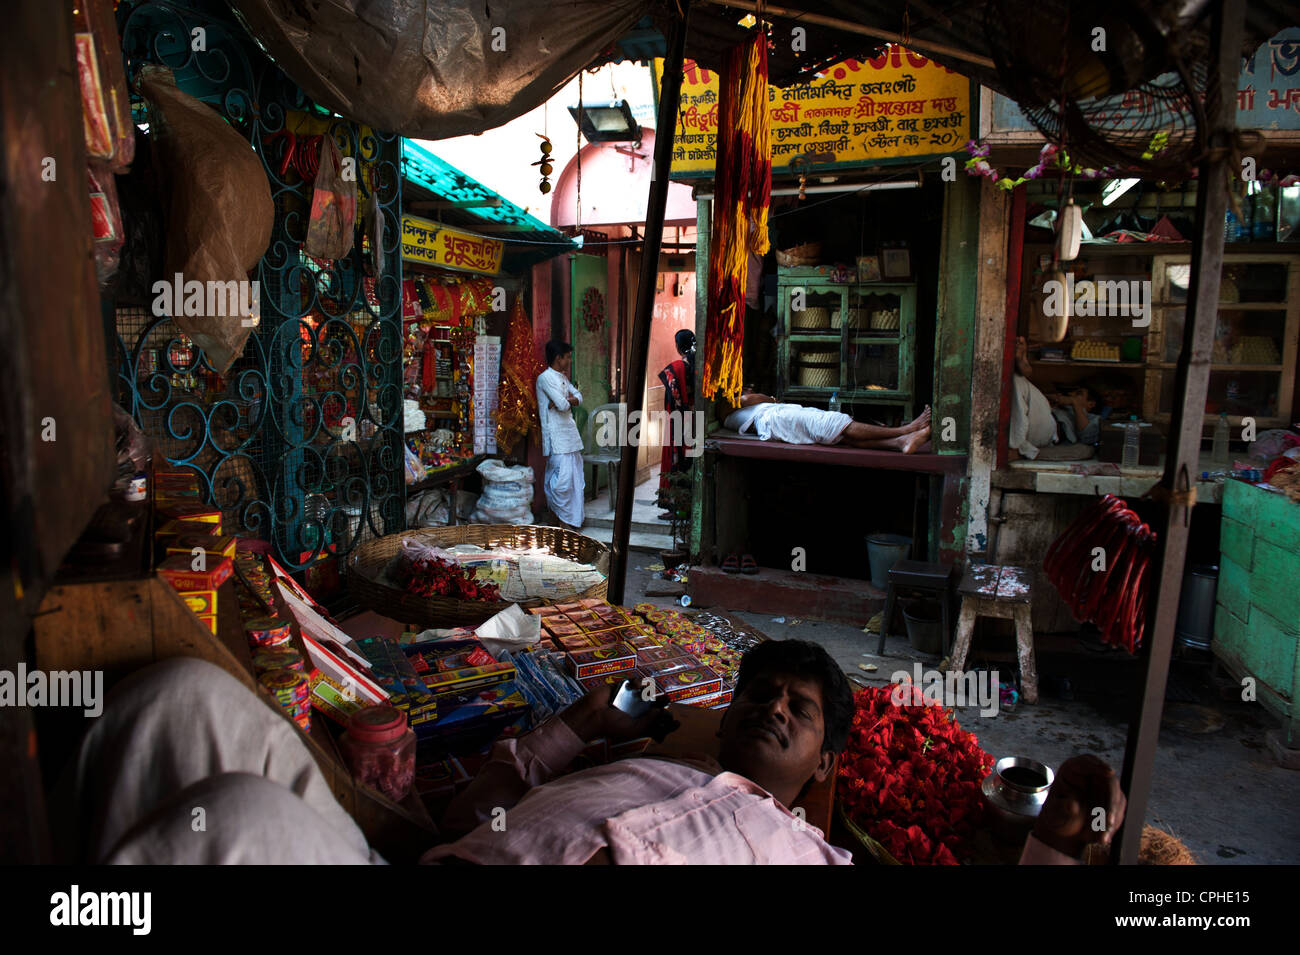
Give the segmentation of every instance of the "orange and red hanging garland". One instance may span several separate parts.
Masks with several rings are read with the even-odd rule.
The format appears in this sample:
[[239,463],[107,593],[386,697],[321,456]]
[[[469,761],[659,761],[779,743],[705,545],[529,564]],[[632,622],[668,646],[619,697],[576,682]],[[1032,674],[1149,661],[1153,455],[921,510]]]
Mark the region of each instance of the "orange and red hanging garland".
[[745,295],[750,254],[763,256],[769,248],[767,221],[771,187],[771,155],[769,137],[767,38],[760,30],[748,41],[730,50],[720,80],[716,170],[715,227],[710,251],[708,310],[702,385],[704,396],[712,398],[719,394],[734,402],[742,390],[742,349],[744,333]]
[[518,441],[539,425],[535,386],[536,379],[545,369],[535,352],[531,326],[520,296],[515,299],[506,339],[500,380],[497,419],[497,445],[503,454],[509,454]]

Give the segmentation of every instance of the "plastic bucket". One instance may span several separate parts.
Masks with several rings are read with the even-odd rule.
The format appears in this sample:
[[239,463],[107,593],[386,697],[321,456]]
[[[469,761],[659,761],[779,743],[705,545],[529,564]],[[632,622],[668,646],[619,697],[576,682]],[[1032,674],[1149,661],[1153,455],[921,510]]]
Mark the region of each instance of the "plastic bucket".
[[888,572],[896,562],[906,559],[911,551],[912,541],[910,537],[893,534],[874,534],[867,537],[867,542],[871,581],[874,587],[884,590],[888,585]]
[[913,649],[922,653],[937,655],[942,652],[943,642],[941,607],[938,603],[929,600],[916,602],[903,608],[903,614],[910,644]]

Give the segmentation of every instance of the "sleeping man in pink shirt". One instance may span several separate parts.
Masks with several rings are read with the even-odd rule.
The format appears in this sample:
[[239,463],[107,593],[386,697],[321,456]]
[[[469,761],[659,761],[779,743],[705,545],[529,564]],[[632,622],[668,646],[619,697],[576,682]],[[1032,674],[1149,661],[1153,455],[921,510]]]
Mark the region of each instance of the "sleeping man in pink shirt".
[[[452,803],[442,823],[443,842],[424,853],[426,863],[513,864],[849,864],[851,856],[789,810],[808,785],[825,779],[846,743],[854,709],[851,689],[841,669],[820,645],[797,641],[769,641],[744,656],[732,702],[722,719],[715,751],[690,757],[643,755],[564,774],[589,740],[635,738],[667,729],[662,707],[634,719],[610,705],[612,687],[593,693],[522,737],[498,742],[478,776]],[[294,725],[253,698],[246,688],[213,664],[182,658],[155,665],[124,682],[87,735],[70,775],[74,846],[67,861],[161,863],[383,863],[334,797]],[[1021,863],[1074,864],[1090,841],[1108,843],[1123,819],[1124,798],[1114,773],[1097,758],[1084,755],[1062,764]],[[192,826],[194,806],[203,806],[210,824],[201,832]],[[1089,826],[1096,806],[1105,809],[1107,825],[1102,833]]]

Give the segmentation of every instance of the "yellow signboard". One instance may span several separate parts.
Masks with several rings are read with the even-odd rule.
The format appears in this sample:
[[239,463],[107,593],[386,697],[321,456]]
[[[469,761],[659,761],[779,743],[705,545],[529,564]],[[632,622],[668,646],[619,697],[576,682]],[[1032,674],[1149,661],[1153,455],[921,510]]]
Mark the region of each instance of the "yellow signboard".
[[[781,172],[802,155],[813,165],[869,165],[894,159],[951,153],[960,149],[971,136],[971,82],[965,77],[901,47],[892,45],[881,57],[865,61],[847,60],[827,69],[820,79],[783,89],[768,87],[771,120],[770,139],[774,172]],[[718,75],[686,60],[674,146],[672,176],[712,175],[715,166],[718,113]],[[663,60],[655,60],[656,83],[662,80]]]
[[505,245],[502,241],[459,231],[429,220],[405,214],[402,218],[402,259],[448,269],[496,275],[500,270]]

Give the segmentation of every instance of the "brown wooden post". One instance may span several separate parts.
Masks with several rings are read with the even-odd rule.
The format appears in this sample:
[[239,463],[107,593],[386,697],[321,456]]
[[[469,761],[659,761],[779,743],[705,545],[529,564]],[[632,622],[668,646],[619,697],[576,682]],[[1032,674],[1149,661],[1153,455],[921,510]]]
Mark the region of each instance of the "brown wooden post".
[[[1211,29],[1210,77],[1206,93],[1206,142],[1210,151],[1200,164],[1196,210],[1197,236],[1192,250],[1186,326],[1175,378],[1175,400],[1169,428],[1173,443],[1167,456],[1161,487],[1173,491],[1195,488],[1223,259],[1224,227],[1235,124],[1235,98],[1243,38],[1244,0],[1221,0],[1214,10]],[[1111,863],[1136,864],[1149,799],[1183,573],[1192,501],[1170,499],[1160,543],[1158,588],[1145,663],[1144,691],[1136,718],[1130,722],[1121,782],[1127,797],[1127,818],[1117,837],[1119,852],[1111,852]]]
[[[658,108],[653,172],[648,201],[635,316],[632,323],[625,397],[628,419],[642,411],[647,374],[649,341],[663,228],[682,75],[686,34],[690,4],[685,0],[682,19],[675,23],[669,41]],[[638,449],[624,440],[618,477],[619,485],[613,533],[608,598],[614,604],[623,604]]]

